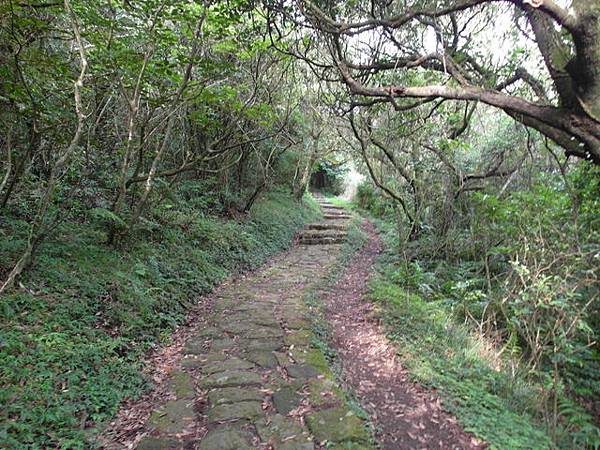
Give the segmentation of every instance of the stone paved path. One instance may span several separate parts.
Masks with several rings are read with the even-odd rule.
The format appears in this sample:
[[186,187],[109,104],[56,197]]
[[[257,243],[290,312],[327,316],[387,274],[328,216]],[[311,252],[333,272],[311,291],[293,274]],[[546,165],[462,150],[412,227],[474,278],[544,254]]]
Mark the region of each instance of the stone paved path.
[[197,330],[186,342],[176,369],[169,374],[169,398],[163,405],[158,405],[145,425],[146,435],[137,446],[137,450],[172,449],[220,450],[266,449],[281,450],[306,450],[318,448],[370,449],[369,436],[363,423],[346,404],[323,355],[314,345],[309,312],[303,296],[322,281],[339,254],[348,215],[321,200],[324,213],[323,223],[310,225],[300,241],[306,245],[298,245],[275,264],[220,291],[208,326]]

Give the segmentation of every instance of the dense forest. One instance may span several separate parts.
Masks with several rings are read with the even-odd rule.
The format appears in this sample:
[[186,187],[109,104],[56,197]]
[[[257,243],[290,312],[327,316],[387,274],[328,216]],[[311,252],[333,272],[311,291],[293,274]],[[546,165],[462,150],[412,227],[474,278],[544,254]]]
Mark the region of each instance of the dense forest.
[[398,344],[399,357],[418,383],[436,389],[464,427],[497,448],[600,448],[600,4],[593,0],[296,1],[66,0],[0,0],[0,446],[10,448],[95,448],[94,438],[114,416],[123,400],[141,396],[153,383],[143,372],[144,356],[169,342],[172,331],[184,323],[196,300],[233,275],[255,269],[291,245],[295,232],[321,216],[310,188],[332,196],[352,192],[337,203],[375,223],[386,246],[369,285],[368,298],[381,308],[390,339]]

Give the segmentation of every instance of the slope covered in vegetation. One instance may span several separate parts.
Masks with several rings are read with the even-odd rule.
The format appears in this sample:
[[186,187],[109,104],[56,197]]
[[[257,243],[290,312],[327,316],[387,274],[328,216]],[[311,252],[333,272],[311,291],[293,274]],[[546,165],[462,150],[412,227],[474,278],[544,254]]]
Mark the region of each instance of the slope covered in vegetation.
[[[370,183],[361,185],[355,204],[376,216],[387,245],[377,276],[372,279],[370,297],[379,307],[390,337],[397,342],[398,353],[415,380],[436,389],[467,430],[474,432],[497,448],[596,448],[600,443],[600,432],[595,415],[600,396],[600,370],[597,347],[599,313],[598,304],[597,262],[600,246],[597,169],[581,166],[564,180],[558,175],[537,175],[527,191],[517,191],[502,199],[490,193],[476,196],[465,220],[469,228],[454,228],[449,242],[442,242],[435,229],[421,231],[418,238],[406,243],[399,232],[392,203],[375,195]],[[568,188],[571,184],[578,187],[577,204]],[[578,214],[577,227],[571,226],[572,214]]]
[[[63,222],[52,239],[40,251],[34,268],[21,279],[21,289],[3,297],[1,306],[2,342],[0,383],[2,390],[0,421],[0,443],[11,448],[82,448],[90,428],[111,418],[122,399],[136,396],[149,386],[140,369],[140,358],[151,348],[167,341],[170,331],[182,321],[200,296],[230,275],[257,267],[269,257],[287,247],[295,231],[319,213],[312,202],[309,207],[297,204],[288,193],[277,191],[268,193],[255,204],[246,218],[226,219],[218,215],[219,200],[210,194],[210,184],[191,182],[182,185],[172,197],[148,216],[145,229],[123,248],[111,249],[102,244],[105,233],[102,221],[92,211],[85,220]],[[16,214],[7,216],[1,227],[0,269],[5,272],[24,244],[24,216]]]

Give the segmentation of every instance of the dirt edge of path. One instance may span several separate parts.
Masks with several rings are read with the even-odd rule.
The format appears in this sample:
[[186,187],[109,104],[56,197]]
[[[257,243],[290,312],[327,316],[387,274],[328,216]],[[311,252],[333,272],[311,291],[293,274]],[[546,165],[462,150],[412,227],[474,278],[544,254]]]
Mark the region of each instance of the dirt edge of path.
[[385,450],[406,449],[485,449],[489,445],[462,429],[456,418],[443,409],[440,399],[427,389],[411,381],[407,372],[397,359],[394,344],[390,342],[383,327],[377,319],[373,305],[365,299],[370,277],[377,259],[383,250],[383,245],[373,224],[366,220],[362,223],[362,229],[368,237],[368,241],[353,257],[330,288],[324,302],[326,318],[331,328],[331,345],[337,353],[341,367],[341,380],[356,397],[373,422],[377,441]]

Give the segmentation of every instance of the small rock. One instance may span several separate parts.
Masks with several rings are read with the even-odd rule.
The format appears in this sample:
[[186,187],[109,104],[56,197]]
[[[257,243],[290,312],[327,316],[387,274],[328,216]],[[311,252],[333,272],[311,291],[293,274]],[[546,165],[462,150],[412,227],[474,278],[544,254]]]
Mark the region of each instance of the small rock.
[[256,449],[250,443],[253,437],[249,431],[233,426],[226,427],[222,427],[211,430],[200,442],[196,447],[196,450],[251,450]]
[[262,403],[258,401],[246,401],[237,403],[217,405],[211,408],[208,412],[208,419],[209,423],[219,422],[237,419],[253,419],[259,417],[264,414],[262,408]]

